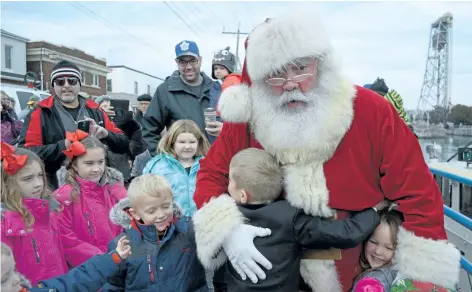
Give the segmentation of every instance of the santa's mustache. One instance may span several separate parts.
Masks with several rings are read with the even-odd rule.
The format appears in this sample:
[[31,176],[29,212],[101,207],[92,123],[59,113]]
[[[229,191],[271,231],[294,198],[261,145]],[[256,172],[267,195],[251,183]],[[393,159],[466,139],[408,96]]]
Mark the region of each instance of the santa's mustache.
[[296,101],[308,103],[310,102],[310,98],[301,93],[299,90],[295,90],[297,91],[284,92],[276,101],[276,107],[282,107],[286,106],[289,102],[298,102]]

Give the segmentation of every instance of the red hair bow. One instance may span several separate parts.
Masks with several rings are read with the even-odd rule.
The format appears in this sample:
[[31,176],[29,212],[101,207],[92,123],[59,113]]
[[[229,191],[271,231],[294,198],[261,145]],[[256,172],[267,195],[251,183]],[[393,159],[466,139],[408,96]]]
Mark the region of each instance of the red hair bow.
[[71,160],[75,157],[79,156],[87,152],[84,146],[80,141],[88,137],[88,133],[85,132],[80,130],[76,130],[76,132],[66,132],[66,139],[70,141],[71,145],[65,150],[63,150],[63,153]]
[[16,174],[20,169],[26,165],[28,157],[27,155],[16,155],[14,154],[15,148],[12,146],[4,142],[1,142],[1,159],[3,163],[3,168],[6,173],[12,175]]

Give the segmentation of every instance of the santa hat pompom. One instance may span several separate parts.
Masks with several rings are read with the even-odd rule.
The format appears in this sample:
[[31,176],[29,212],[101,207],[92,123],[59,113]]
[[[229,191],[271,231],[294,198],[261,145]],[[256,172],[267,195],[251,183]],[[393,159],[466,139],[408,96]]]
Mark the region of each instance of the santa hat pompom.
[[221,117],[224,121],[236,123],[245,123],[249,122],[252,110],[252,104],[250,94],[250,90],[247,84],[242,83],[242,84],[231,86],[226,89],[221,95],[218,104],[218,109],[220,113]]

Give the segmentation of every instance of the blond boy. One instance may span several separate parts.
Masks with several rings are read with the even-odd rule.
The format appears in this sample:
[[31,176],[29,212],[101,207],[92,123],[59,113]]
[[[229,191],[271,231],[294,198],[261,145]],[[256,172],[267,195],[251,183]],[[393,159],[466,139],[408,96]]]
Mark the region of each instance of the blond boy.
[[[205,278],[205,272],[196,255],[195,237],[192,231],[190,218],[182,216],[179,207],[174,204],[173,195],[171,187],[164,177],[153,174],[145,174],[134,179],[128,189],[128,197],[120,201],[111,211],[110,218],[116,223],[126,228],[121,236],[125,235],[130,242],[133,253],[114,276],[110,278],[102,290],[103,292],[112,291],[170,291],[181,292],[194,291],[203,292],[208,290]],[[109,249],[113,249],[115,245],[115,240],[109,244]]]
[[[281,169],[271,155],[261,149],[249,148],[236,154],[231,160],[229,173],[228,200],[234,200],[242,214],[246,217],[251,225],[270,229],[273,233],[269,236],[254,239],[255,246],[272,264],[272,270],[264,270],[267,276],[264,280],[254,283],[248,280],[242,280],[237,271],[229,264],[225,266],[225,279],[229,291],[298,291],[299,287],[301,254],[303,249],[351,248],[357,246],[370,235],[379,223],[379,216],[374,208],[358,212],[351,217],[344,220],[331,220],[308,216],[303,211],[292,207],[280,196],[283,189],[283,175]],[[216,268],[221,262],[221,254],[210,259],[200,257],[206,268]],[[198,211],[193,219],[197,224],[200,215]],[[384,206],[379,203],[379,208]]]

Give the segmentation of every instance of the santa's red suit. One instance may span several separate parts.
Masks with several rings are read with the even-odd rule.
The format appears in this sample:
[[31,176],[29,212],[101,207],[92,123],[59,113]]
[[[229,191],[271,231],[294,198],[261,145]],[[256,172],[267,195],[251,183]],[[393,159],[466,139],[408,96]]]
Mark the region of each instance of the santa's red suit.
[[[460,253],[452,244],[447,243],[444,225],[443,202],[439,189],[425,162],[417,139],[389,102],[372,91],[349,84],[338,70],[328,36],[312,15],[280,16],[260,25],[249,35],[242,84],[228,88],[221,96],[219,107],[222,117],[226,122],[220,135],[201,164],[194,198],[199,210],[194,218],[199,258],[206,267],[215,267],[225,260],[224,256],[216,256],[226,238],[244,220],[234,204],[228,204],[213,198],[227,192],[229,163],[232,157],[239,151],[249,147],[263,148],[276,157],[284,169],[286,198],[292,205],[303,209],[308,214],[326,217],[344,218],[351,211],[357,211],[374,206],[384,198],[394,201],[404,216],[404,222],[398,233],[398,241],[393,262],[401,277],[428,282],[452,288],[458,282]],[[294,60],[312,55],[318,59],[318,98],[306,102],[313,107],[311,115],[305,119],[286,115],[277,116],[277,107],[269,105],[276,98],[263,78]],[[340,259],[336,256],[330,259],[302,261],[301,276],[317,292],[348,291],[359,271],[358,264],[362,246],[341,251]],[[299,119],[290,128],[285,123]],[[264,101],[269,109],[263,109]]]

